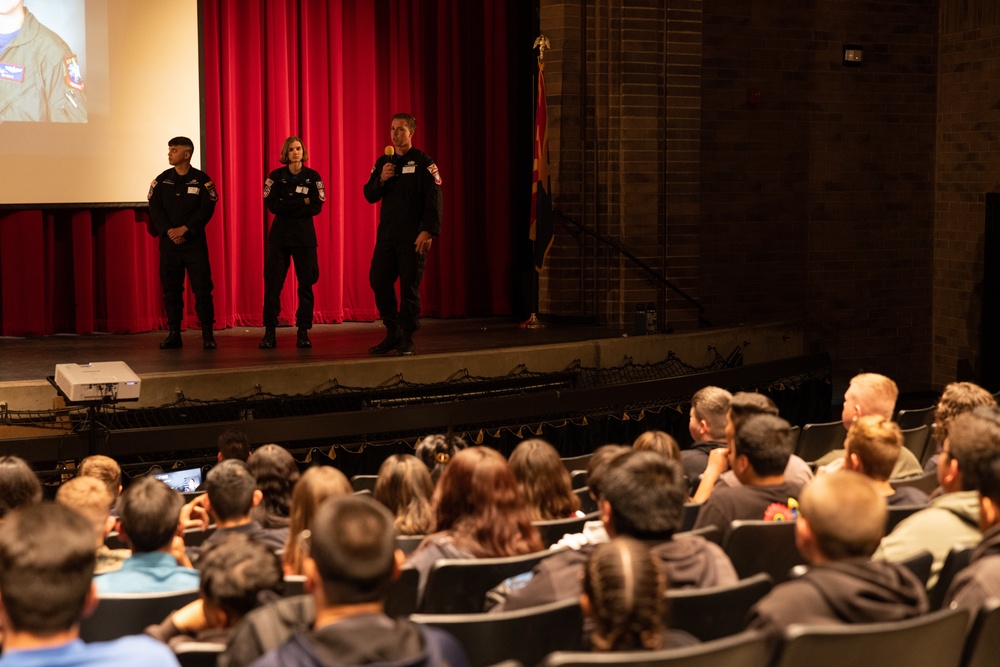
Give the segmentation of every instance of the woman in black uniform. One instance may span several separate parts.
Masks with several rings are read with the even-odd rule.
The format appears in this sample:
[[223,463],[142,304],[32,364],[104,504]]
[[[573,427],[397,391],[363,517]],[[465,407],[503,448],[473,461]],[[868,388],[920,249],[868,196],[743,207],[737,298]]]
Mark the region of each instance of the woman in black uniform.
[[313,217],[319,213],[325,201],[325,189],[319,173],[302,164],[309,158],[302,141],[298,136],[290,136],[283,142],[280,161],[284,166],[271,172],[265,183],[264,196],[267,207],[275,216],[269,232],[264,271],[265,288],[263,314],[265,333],[258,347],[263,350],[276,347],[276,330],[280,308],[280,295],[289,267],[290,261],[294,260],[295,272],[298,283],[298,306],[296,312],[297,348],[311,348],[308,332],[312,325],[314,304],[313,287],[319,276],[316,235]]

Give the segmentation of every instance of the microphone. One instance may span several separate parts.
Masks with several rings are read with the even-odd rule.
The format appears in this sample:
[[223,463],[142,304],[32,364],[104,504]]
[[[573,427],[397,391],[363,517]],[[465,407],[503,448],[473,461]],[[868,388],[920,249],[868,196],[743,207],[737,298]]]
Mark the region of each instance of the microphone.
[[395,165],[395,147],[392,145],[390,145],[385,148],[384,152],[388,159],[388,163],[392,165],[393,169],[393,178],[396,174]]

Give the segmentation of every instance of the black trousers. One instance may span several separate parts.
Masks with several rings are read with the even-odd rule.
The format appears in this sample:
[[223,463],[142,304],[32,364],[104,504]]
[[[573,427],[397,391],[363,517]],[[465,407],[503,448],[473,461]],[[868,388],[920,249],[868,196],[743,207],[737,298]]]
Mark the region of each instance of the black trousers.
[[183,300],[185,271],[189,279],[195,296],[196,312],[203,329],[212,327],[214,320],[213,284],[209,259],[208,247],[205,238],[202,236],[195,240],[168,247],[160,246],[160,278],[168,325],[171,330],[179,330],[183,317],[184,305]]
[[263,319],[265,327],[277,327],[280,310],[280,294],[288,272],[290,263],[294,260],[295,273],[298,283],[298,304],[296,312],[296,327],[310,329],[313,323],[314,301],[313,287],[319,278],[317,247],[283,246],[268,244],[264,270],[265,290],[264,296]]
[[[374,293],[376,304],[383,322],[388,329],[399,329],[411,333],[419,329],[420,299],[420,285],[425,266],[425,256],[416,252],[414,248],[415,238],[406,240],[377,240],[373,254],[369,279]],[[400,299],[397,303],[395,287],[398,278]]]

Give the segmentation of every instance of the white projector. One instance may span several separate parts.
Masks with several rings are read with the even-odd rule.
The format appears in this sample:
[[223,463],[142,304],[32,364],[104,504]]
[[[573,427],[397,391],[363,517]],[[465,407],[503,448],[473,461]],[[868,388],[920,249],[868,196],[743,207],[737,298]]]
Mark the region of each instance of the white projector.
[[123,361],[81,364],[56,364],[55,369],[55,383],[66,396],[69,401],[91,401],[99,400],[122,401],[139,399],[141,380]]

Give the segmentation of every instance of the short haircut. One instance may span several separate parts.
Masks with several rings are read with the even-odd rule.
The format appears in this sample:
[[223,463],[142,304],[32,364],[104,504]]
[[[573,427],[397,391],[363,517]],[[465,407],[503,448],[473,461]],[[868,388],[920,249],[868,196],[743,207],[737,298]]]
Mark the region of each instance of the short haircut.
[[279,557],[267,546],[242,534],[237,533],[228,536],[202,553],[198,563],[200,572],[200,590],[203,598],[236,618],[241,617],[259,605],[259,594],[265,591],[279,591],[283,585],[283,573]]
[[657,430],[650,430],[643,433],[638,436],[633,443],[633,449],[654,451],[673,460],[680,460],[680,448],[676,440],[670,435],[665,432]]
[[230,459],[236,459],[247,463],[250,456],[251,444],[247,435],[241,430],[234,428],[228,428],[219,435],[218,442],[218,448],[223,460]]
[[985,464],[981,467],[979,475],[979,492],[982,497],[988,498],[998,507],[1000,507],[1000,457],[990,459],[988,465]]
[[857,420],[846,433],[845,450],[848,455],[853,454],[857,455],[863,467],[865,475],[877,481],[885,481],[890,478],[903,446],[903,434],[898,425],[880,415],[864,415]]
[[49,637],[68,630],[81,620],[95,567],[96,556],[93,528],[85,517],[69,507],[47,502],[22,507],[12,512],[0,527],[0,597],[13,630],[39,637]]
[[972,411],[957,416],[950,422],[948,438],[948,455],[957,462],[958,469],[961,474],[962,490],[971,491],[980,489],[980,477],[985,469],[1000,456],[1000,409],[993,407],[978,407]]
[[331,604],[354,604],[384,600],[391,581],[395,562],[395,537],[392,514],[383,506],[372,498],[353,495],[326,499],[317,512],[311,532],[309,549],[321,579],[326,600]]
[[73,508],[90,520],[95,529],[102,538],[106,523],[115,498],[102,481],[94,477],[86,476],[79,476],[65,482],[59,487],[55,499],[57,503]]
[[705,421],[709,428],[711,437],[716,440],[724,440],[725,434],[726,419],[733,396],[729,391],[716,386],[706,386],[698,391],[692,396],[691,405],[697,419]]
[[782,418],[766,414],[747,417],[736,430],[734,442],[736,456],[745,455],[755,473],[760,476],[770,476],[783,474],[794,447],[790,423]]
[[131,545],[136,552],[154,552],[169,545],[177,531],[180,512],[183,505],[183,499],[180,493],[154,477],[146,476],[135,480],[126,488],[118,502],[118,512],[122,526]]
[[853,377],[849,385],[861,394],[856,402],[864,406],[866,414],[878,414],[888,419],[892,418],[899,391],[895,382],[884,375],[873,373],[863,373]]
[[592,495],[597,498],[601,498],[601,489],[604,477],[611,462],[633,449],[623,445],[609,444],[597,448],[591,456],[587,464],[587,485]]
[[602,498],[610,504],[613,524],[616,533],[642,540],[668,540],[681,525],[686,492],[683,470],[680,464],[655,452],[633,450],[622,455],[611,462],[602,482]]
[[290,136],[285,139],[281,148],[279,162],[286,165],[290,163],[288,155],[292,143],[299,142],[302,146],[302,162],[308,161],[308,153],[301,138],[297,136]]
[[415,117],[407,113],[397,113],[392,116],[392,120],[405,120],[409,129],[411,133],[415,132],[417,127],[417,123]]
[[970,382],[955,382],[947,385],[941,395],[935,413],[933,434],[936,450],[940,451],[947,436],[949,424],[957,415],[969,412],[979,406],[996,406],[997,402],[993,395],[983,388]]
[[168,140],[168,147],[177,146],[187,148],[190,154],[193,155],[194,147],[192,140],[184,136],[178,136]]
[[42,489],[40,481],[28,463],[22,458],[15,456],[0,456],[0,518],[4,517],[11,511],[23,506],[40,502],[42,498]]
[[112,458],[102,455],[93,455],[85,458],[81,461],[77,469],[77,476],[87,476],[96,478],[104,483],[115,498],[119,495],[121,488],[122,471],[120,465]]
[[229,459],[221,462],[212,468],[206,478],[206,489],[211,509],[218,519],[224,521],[237,519],[248,516],[253,506],[253,495],[258,486],[254,476],[249,472],[245,463],[234,459]]
[[762,394],[751,392],[738,392],[731,397],[729,415],[735,433],[746,419],[755,415],[766,415],[779,416],[779,411],[772,399]]
[[812,532],[818,548],[824,556],[835,561],[850,558],[869,558],[877,548],[883,535],[887,519],[887,506],[870,479],[854,471],[843,470],[818,476],[803,488],[799,500],[800,517],[806,520]]

